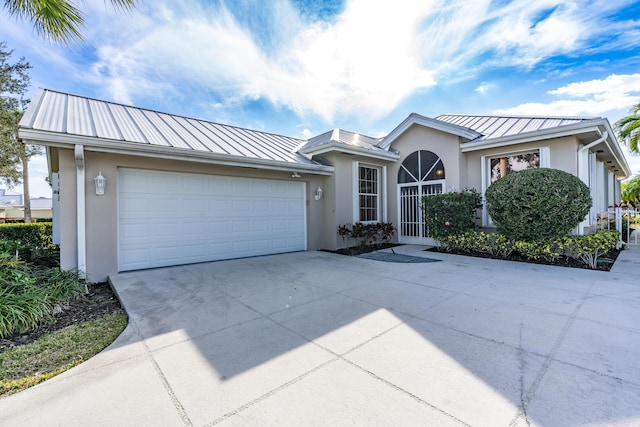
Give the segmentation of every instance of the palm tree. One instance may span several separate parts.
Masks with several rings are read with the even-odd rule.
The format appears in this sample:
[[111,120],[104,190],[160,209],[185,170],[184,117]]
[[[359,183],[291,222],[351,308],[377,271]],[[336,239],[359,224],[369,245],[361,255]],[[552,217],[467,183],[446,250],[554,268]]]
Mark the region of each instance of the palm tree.
[[[68,0],[4,0],[5,8],[9,15],[19,17],[32,22],[37,32],[45,37],[55,41],[66,43],[82,38],[79,28],[84,24],[84,20],[82,12],[78,9],[74,3]],[[136,0],[110,0],[113,6],[120,9],[125,10],[131,9],[135,7]]]
[[616,122],[614,126],[618,137],[622,141],[626,141],[629,147],[629,150],[634,153],[640,153],[640,149],[638,144],[640,139],[640,103],[639,103],[630,110],[630,115],[623,118]]

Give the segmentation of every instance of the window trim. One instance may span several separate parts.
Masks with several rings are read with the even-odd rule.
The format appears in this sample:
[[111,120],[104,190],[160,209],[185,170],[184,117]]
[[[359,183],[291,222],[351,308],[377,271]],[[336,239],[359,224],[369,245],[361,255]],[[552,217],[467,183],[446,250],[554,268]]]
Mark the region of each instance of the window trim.
[[[354,161],[353,166],[352,192],[353,196],[353,223],[360,222],[367,224],[369,223],[387,222],[387,217],[386,188],[387,184],[387,166],[365,162]],[[374,221],[361,221],[360,218],[360,167],[366,167],[376,169],[378,170],[378,181],[377,204],[376,208],[378,220]]]

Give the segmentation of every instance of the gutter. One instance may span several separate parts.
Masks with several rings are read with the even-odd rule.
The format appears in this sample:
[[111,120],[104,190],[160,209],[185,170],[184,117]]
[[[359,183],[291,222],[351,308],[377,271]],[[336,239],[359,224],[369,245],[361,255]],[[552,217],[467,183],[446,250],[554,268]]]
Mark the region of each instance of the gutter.
[[332,175],[334,167],[318,164],[310,164],[264,159],[248,158],[201,151],[182,149],[173,147],[159,146],[136,142],[114,141],[76,135],[54,133],[29,129],[19,129],[19,135],[26,143],[62,148],[71,148],[78,145],[83,145],[86,151],[160,158],[193,162],[262,169],[323,175]]

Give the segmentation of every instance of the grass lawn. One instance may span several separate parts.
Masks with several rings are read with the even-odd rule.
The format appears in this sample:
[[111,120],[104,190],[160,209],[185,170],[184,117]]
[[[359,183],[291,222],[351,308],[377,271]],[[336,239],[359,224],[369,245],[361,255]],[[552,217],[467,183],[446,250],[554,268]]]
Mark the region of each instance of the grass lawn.
[[33,342],[7,349],[0,354],[0,398],[20,391],[44,381],[65,371],[87,360],[102,350],[116,339],[127,325],[127,315],[122,309],[114,313],[93,320],[76,323],[61,329],[42,336]]

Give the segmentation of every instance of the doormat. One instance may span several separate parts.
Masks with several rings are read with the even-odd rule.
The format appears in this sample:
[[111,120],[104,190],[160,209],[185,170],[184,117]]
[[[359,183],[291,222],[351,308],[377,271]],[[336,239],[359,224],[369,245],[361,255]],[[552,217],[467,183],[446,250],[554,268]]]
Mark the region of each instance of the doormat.
[[420,257],[412,256],[400,254],[396,254],[388,252],[372,252],[359,255],[357,257],[368,259],[385,262],[398,263],[424,263],[437,262],[442,260]]

